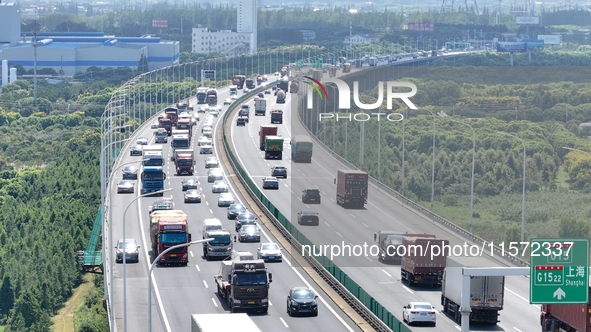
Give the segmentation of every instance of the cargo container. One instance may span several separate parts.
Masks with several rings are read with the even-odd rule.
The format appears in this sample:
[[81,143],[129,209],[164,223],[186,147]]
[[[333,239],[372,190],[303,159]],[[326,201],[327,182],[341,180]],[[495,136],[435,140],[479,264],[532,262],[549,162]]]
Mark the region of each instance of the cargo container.
[[273,136],[277,135],[278,130],[276,126],[266,125],[262,125],[260,126],[259,135],[259,144],[260,150],[265,150],[265,137],[269,135],[273,135]]
[[265,159],[277,159],[282,160],[282,155],[284,139],[279,136],[270,135],[265,136]]
[[[543,332],[559,331],[568,332],[591,332],[591,305],[587,304],[543,304],[541,307],[541,312],[540,321]],[[589,290],[591,293],[591,288]]]
[[347,207],[356,208],[363,208],[367,202],[368,192],[368,173],[358,170],[338,170],[336,182],[337,186],[337,192],[336,196],[337,204],[347,208]]
[[291,141],[291,157],[293,162],[311,163],[312,156],[313,150],[313,144],[309,136],[305,135],[295,135]]
[[435,287],[441,286],[443,273],[446,266],[446,258],[450,250],[441,250],[449,246],[449,240],[436,239],[435,236],[425,237],[417,237],[404,235],[402,244],[405,248],[404,254],[401,260],[401,281],[410,285],[427,285]]
[[[464,294],[470,297],[470,302],[471,312],[469,318],[471,322],[495,324],[499,321],[499,311],[503,309],[505,276],[476,276],[470,278],[470,294]],[[445,271],[443,275],[441,302],[444,312],[449,314],[456,322],[461,323],[461,315],[460,310],[462,291],[462,267],[491,267],[491,265],[498,266],[490,261],[483,257],[473,257],[451,256],[447,258]]]
[[223,314],[220,313],[216,314],[195,314],[191,315],[191,332],[261,332],[252,319],[245,313]]

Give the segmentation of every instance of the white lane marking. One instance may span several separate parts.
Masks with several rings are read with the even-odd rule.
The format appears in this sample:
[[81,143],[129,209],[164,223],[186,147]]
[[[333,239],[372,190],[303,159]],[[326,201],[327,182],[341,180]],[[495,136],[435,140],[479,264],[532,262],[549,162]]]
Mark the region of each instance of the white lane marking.
[[393,276],[386,271],[387,270],[382,269],[382,270],[387,276],[391,277]]
[[[337,319],[348,329],[346,330],[353,332],[353,329],[342,319],[326,301],[323,297],[319,295],[318,297],[321,301]],[[318,294],[318,293],[303,277],[293,266],[292,269],[301,279],[306,285],[309,289],[311,289],[314,293]]]
[[330,224],[326,222],[325,221],[325,226],[326,224],[329,228],[330,226]]
[[407,287],[403,285],[402,286],[403,288],[409,292],[409,293],[414,294],[414,292]]
[[200,269],[198,265],[195,265],[196,268],[199,273],[200,271]]
[[282,317],[279,318],[280,320],[286,328],[290,328],[289,327],[285,321]]
[[213,213],[212,209],[209,209],[210,213],[213,214]]
[[369,228],[369,226],[363,222],[361,223],[367,228]]
[[461,327],[457,325],[455,325],[455,328],[461,331]]
[[367,256],[363,256],[371,262],[374,262],[371,260],[372,259]]
[[218,307],[218,305],[215,299],[216,298],[211,298],[212,301],[214,306],[217,307]]
[[207,283],[206,280],[202,280],[205,287],[205,288],[209,288]]
[[[531,302],[527,299],[514,292],[507,288],[504,288],[508,291],[524,301],[528,303],[529,303]],[[532,304],[534,306],[539,308],[540,307]]]
[[189,251],[191,257],[194,257],[193,253],[191,252],[193,251]]
[[523,332],[521,330],[515,327],[512,328],[519,332]]
[[351,217],[356,218],[353,214],[350,214]]
[[336,231],[334,232],[341,237],[343,237],[343,235]]
[[272,305],[271,301],[268,301],[269,306],[273,306]]

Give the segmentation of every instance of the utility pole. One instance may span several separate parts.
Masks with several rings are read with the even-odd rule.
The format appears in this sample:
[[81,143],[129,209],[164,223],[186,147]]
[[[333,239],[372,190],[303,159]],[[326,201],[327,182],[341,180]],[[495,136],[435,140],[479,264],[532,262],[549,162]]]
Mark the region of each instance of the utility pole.
[[33,39],[32,44],[34,48],[34,102],[36,105],[37,97],[37,21],[35,18],[34,22],[34,26]]

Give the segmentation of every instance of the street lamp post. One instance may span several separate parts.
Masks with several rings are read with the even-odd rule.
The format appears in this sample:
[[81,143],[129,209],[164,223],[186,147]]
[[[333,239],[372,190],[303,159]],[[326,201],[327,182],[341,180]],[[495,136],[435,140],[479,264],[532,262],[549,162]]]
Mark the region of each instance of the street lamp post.
[[578,149],[567,147],[562,147],[562,148],[567,150],[579,152],[585,154],[590,157],[591,157],[591,153]]
[[471,129],[473,136],[472,158],[471,179],[471,188],[470,209],[470,228],[469,230],[472,234],[473,214],[474,191],[474,176],[475,154],[475,141],[476,137],[475,132],[473,127],[467,123],[456,120],[450,119],[451,121],[462,124],[467,126]]
[[[122,254],[123,270],[123,302],[124,300],[123,309],[123,327],[125,332],[127,331],[127,316],[126,305],[127,301],[126,292],[126,257],[125,252]],[[126,239],[126,213],[129,207],[137,200],[142,197],[150,196],[155,194],[167,192],[172,190],[172,188],[168,188],[170,189],[166,189],[141,195],[138,196],[132,199],[126,207],[123,214],[123,235],[122,235],[124,242]]]
[[526,147],[524,141],[520,138],[514,135],[504,132],[498,131],[497,133],[514,138],[519,140],[523,146],[523,170],[522,197],[522,207],[521,220],[522,218],[521,240],[522,244],[524,242],[525,210],[525,198],[526,170]]
[[153,269],[158,262],[161,257],[170,251],[182,247],[184,247],[199,243],[212,241],[214,238],[209,238],[207,239],[197,240],[189,242],[176,245],[169,248],[165,250],[159,255],[155,258],[150,267],[148,279],[149,279],[148,290],[148,312],[149,328],[149,332],[153,331],[152,330],[151,301],[152,273]]
[[421,109],[428,112],[433,116],[433,130],[432,151],[432,171],[431,178],[432,182],[431,195],[431,211],[434,212],[434,193],[435,163],[435,150],[436,128],[436,115],[432,112],[431,111],[426,109]]

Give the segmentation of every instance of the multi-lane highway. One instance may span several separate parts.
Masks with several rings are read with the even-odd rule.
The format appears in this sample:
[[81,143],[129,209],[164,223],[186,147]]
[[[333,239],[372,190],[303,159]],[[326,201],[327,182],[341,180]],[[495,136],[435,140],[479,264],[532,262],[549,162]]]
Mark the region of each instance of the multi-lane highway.
[[[344,209],[335,204],[336,186],[334,181],[337,169],[346,168],[318,145],[314,146],[313,162],[309,164],[291,163],[289,139],[292,135],[305,133],[298,120],[289,95],[286,104],[276,105],[274,97],[267,97],[267,109],[284,109],[284,123],[278,126],[278,133],[285,138],[283,160],[265,160],[263,152],[258,147],[260,125],[270,124],[270,116],[251,116],[249,123],[244,127],[233,126],[231,131],[234,150],[242,164],[258,186],[278,209],[285,215],[291,217],[292,223],[316,245],[337,245],[341,247],[348,245],[373,245],[373,233],[382,230],[396,230],[405,232],[434,234],[439,238],[448,239],[452,245],[464,245],[468,240],[435,224],[413,211],[403,206],[396,200],[370,185],[368,204],[365,209]],[[334,262],[371,295],[401,320],[402,307],[412,301],[428,301],[438,309],[436,331],[452,331],[460,327],[442,312],[440,289],[408,287],[400,282],[400,266],[380,263],[375,255],[355,252],[335,257]],[[501,313],[499,325],[472,327],[473,330],[531,331],[539,322],[539,306],[529,305],[529,279],[522,277],[508,277],[506,281],[504,309]],[[280,190],[262,190],[262,178],[270,175],[270,168],[275,165],[285,165],[288,169],[288,178],[280,181]],[[303,209],[315,209],[320,215],[320,226],[297,226],[297,212]],[[306,188],[319,188],[322,196],[322,205],[306,205],[301,202],[301,191]],[[504,261],[490,259],[490,266],[506,265]]]
[[[267,268],[273,275],[273,281],[270,286],[270,307],[267,315],[251,314],[252,319],[262,331],[361,331],[310,278],[295,262],[289,252],[285,252],[283,263],[268,263]],[[230,313],[216,293],[214,275],[219,273],[221,263],[217,261],[206,261],[202,256],[201,244],[190,246],[190,261],[187,267],[156,267],[153,272],[152,307],[152,319],[153,331],[188,331],[190,327],[190,315],[198,313]],[[126,331],[148,331],[148,272],[150,264],[151,247],[148,227],[149,223],[148,206],[157,198],[143,197],[133,201],[139,194],[140,180],[135,180],[135,194],[116,194],[116,184],[121,178],[121,170],[113,176],[114,185],[110,186],[111,207],[113,215],[114,242],[123,237],[123,229],[125,220],[125,238],[135,238],[141,247],[139,263],[126,263],[126,311],[124,311],[123,289],[124,277],[122,264],[115,265],[113,282],[117,330],[124,331],[123,314],[127,316]],[[217,195],[211,192],[212,184],[207,182],[205,162],[206,155],[200,155],[196,142],[200,134],[200,123],[194,130],[192,146],[195,150],[196,172],[200,189],[204,195],[201,203],[184,204],[181,183],[186,176],[177,176],[170,158],[172,153],[169,144],[163,145],[166,162],[165,168],[167,176],[164,189],[172,188],[164,195],[173,197],[176,209],[182,209],[189,217],[189,227],[194,240],[201,238],[202,224],[204,218],[219,218],[227,229],[234,230],[234,222],[227,219],[226,208],[217,207]],[[319,296],[319,317],[290,318],[286,312],[286,299],[288,291],[292,286],[310,286]],[[259,243],[247,243],[235,242],[235,250],[246,251],[256,254]],[[118,163],[125,163],[136,160],[139,168],[142,157],[130,157],[128,151],[122,151],[123,156]],[[153,145],[153,130],[145,126],[135,135],[148,137]],[[262,242],[279,242],[262,226]],[[226,87],[218,91],[219,105],[230,95]],[[237,196],[237,192],[231,184],[231,192]],[[246,202],[243,198],[236,197],[236,201]],[[124,220],[124,211],[129,206]],[[201,121],[206,116],[202,112]],[[216,121],[216,131],[220,129]]]

